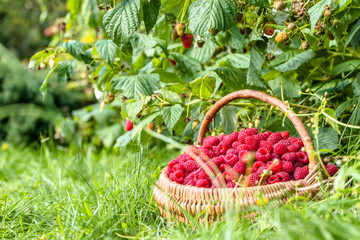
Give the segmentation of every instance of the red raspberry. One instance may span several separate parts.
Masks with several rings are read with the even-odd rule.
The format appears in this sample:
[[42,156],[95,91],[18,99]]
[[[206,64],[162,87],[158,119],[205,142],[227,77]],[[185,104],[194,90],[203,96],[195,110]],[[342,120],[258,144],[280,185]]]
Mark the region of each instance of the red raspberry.
[[208,143],[204,143],[200,149],[204,149],[213,150],[213,146]]
[[183,184],[186,185],[191,185],[189,183],[192,179],[193,181],[195,177],[194,173],[192,173],[190,174],[184,178]]
[[274,132],[276,133],[273,133],[269,136],[267,140],[270,144],[274,145],[275,144],[281,140],[283,139],[282,134],[278,132]]
[[271,156],[271,154],[269,150],[264,148],[259,148],[256,152],[256,161],[260,161],[265,162],[269,161],[269,160]]
[[260,141],[259,146],[259,148],[264,148],[268,150],[270,151],[268,152],[272,152],[273,151],[273,147],[272,146],[269,142],[265,141]]
[[195,162],[197,161],[191,160],[186,161],[184,164],[183,163],[185,170],[189,173],[190,173],[194,171],[199,168],[199,165]]
[[241,161],[237,162],[233,167],[233,169],[237,171],[239,174],[244,175],[246,170],[246,164]]
[[229,149],[228,151],[227,149],[226,155],[235,154],[233,155],[238,155],[238,151],[234,149]]
[[249,150],[256,151],[258,149],[259,143],[260,141],[254,136],[249,136],[245,138],[245,143],[249,149]]
[[303,167],[304,165],[302,162],[298,161],[297,160],[294,164],[294,168],[296,169],[298,167]]
[[281,171],[281,161],[277,160],[276,161],[274,160],[275,161],[270,161],[266,163],[266,165],[268,168],[269,169],[270,169],[273,174],[275,174]]
[[198,178],[196,179],[208,179],[209,177],[205,171],[204,169],[199,168],[200,171],[198,172],[196,177]]
[[326,170],[329,174],[331,177],[335,175],[338,171],[338,169],[336,165],[330,164],[326,166]]
[[209,182],[206,180],[204,179],[200,179],[196,181],[196,186],[199,187],[209,188],[210,186]]
[[249,136],[252,136],[258,134],[258,130],[255,128],[247,128],[249,129],[244,129],[239,132],[238,137],[238,141],[242,143],[243,145],[245,142],[245,138]]
[[238,147],[242,145],[239,141],[236,141],[232,143],[232,147],[233,149],[237,149]]
[[201,148],[200,151],[201,151],[201,155],[204,159],[208,158],[212,158],[215,157],[215,152],[212,150]]
[[219,139],[220,143],[226,135],[225,134],[221,134],[218,136],[216,137]]
[[172,159],[174,160],[169,161],[167,168],[172,170],[174,165],[178,164],[179,161],[176,159]]
[[302,147],[297,144],[292,144],[287,147],[289,152],[298,152],[301,148]]
[[264,162],[258,161],[254,163],[252,169],[252,173],[257,172],[258,172],[259,168],[262,167],[266,166]]
[[216,148],[216,150],[222,154],[225,154],[228,149],[230,148],[231,144],[225,141],[221,141],[220,143]]
[[282,155],[288,152],[287,146],[286,146],[279,142],[280,143],[275,144],[274,147],[274,153],[279,154],[277,155]]
[[218,166],[219,166],[224,163],[224,157],[223,156],[220,156],[212,158],[212,161]]
[[297,154],[293,152],[289,152],[287,153],[286,153],[280,158],[284,161],[290,161],[292,163],[296,162],[298,158],[297,159]]
[[235,165],[239,160],[238,156],[234,154],[228,154],[230,155],[226,155],[224,160],[225,162],[226,163],[230,165],[231,167]]
[[184,164],[180,163],[173,166],[173,171],[175,172],[180,170],[181,171],[185,171],[185,169]]
[[299,167],[295,169],[294,174],[294,178],[297,180],[303,179],[309,174],[309,170],[308,166],[303,166],[305,167]]
[[192,179],[188,181],[187,185],[197,186],[196,185],[196,180],[194,179]]
[[257,172],[260,174],[270,173],[268,172],[270,171],[266,171],[269,169],[265,166],[267,165],[263,166],[261,166],[258,170]]
[[239,152],[244,151],[246,151],[244,150],[249,151],[249,149],[246,144],[242,144],[240,145],[235,149]]
[[170,63],[174,66],[178,65],[176,63],[176,61],[172,60],[174,59],[169,58]]
[[232,167],[228,164],[225,163],[220,165],[220,171],[223,172],[224,172],[228,169]]
[[240,176],[240,175],[237,171],[232,168],[227,169],[224,173],[226,182],[227,181],[228,182],[232,181],[237,182]]
[[239,159],[245,163],[249,163],[253,161],[255,157],[253,153],[247,150],[245,150],[240,152],[239,153]]
[[270,161],[271,159],[271,161],[276,159],[280,160],[282,158],[280,156],[274,153],[271,153]]
[[189,155],[185,154],[181,154],[175,159],[177,159],[179,163],[184,163],[189,160],[193,160]]
[[228,188],[233,188],[237,185],[233,182],[228,182],[227,185]]
[[293,162],[287,161],[283,161],[282,164],[282,171],[286,172],[290,174],[294,172],[294,167],[292,163]]
[[291,142],[293,141],[291,140],[298,139],[296,137],[292,136],[290,136],[287,140]]
[[279,182],[280,182],[280,180],[279,176],[275,175],[271,175],[271,177],[270,175],[267,181],[268,184],[273,184]]
[[169,177],[172,172],[173,174],[173,170],[171,168],[167,168],[166,171],[166,173]]
[[212,146],[216,146],[219,145],[220,141],[217,137],[211,136],[207,136],[209,137],[204,138],[203,145],[208,144]]
[[279,143],[286,146],[287,147],[291,145],[291,142],[287,140],[281,140],[277,143],[279,144]]
[[184,172],[180,170],[176,171],[174,173],[170,174],[170,179],[176,182],[181,184],[184,180]]
[[302,151],[301,151],[296,154],[297,156],[297,158],[301,163],[306,164],[310,161],[309,160],[306,152]]
[[261,134],[266,137],[267,140],[269,137],[272,133],[271,131],[267,131]]
[[280,181],[281,182],[285,182],[290,180],[290,175],[288,173],[281,171],[283,172],[276,173],[275,176],[279,177]]
[[193,35],[191,34],[184,34],[181,38],[181,40],[183,44],[184,48],[189,49],[191,47],[193,40]]
[[300,144],[301,147],[304,146],[302,140],[300,138],[296,138],[292,140],[291,143],[291,144],[295,144],[296,143]]
[[248,178],[249,178],[249,182],[250,186],[255,186],[259,185],[261,178],[260,174],[258,173],[251,173]]
[[132,124],[131,120],[128,119],[128,121],[127,119],[125,125],[126,131],[131,131],[133,128],[133,122]]
[[290,135],[288,131],[283,131],[281,134],[283,138],[284,139],[288,139]]
[[222,141],[226,141],[226,142],[230,143],[230,145],[237,140],[238,136],[238,132],[234,131],[236,132],[231,133],[233,134],[227,135],[225,136]]

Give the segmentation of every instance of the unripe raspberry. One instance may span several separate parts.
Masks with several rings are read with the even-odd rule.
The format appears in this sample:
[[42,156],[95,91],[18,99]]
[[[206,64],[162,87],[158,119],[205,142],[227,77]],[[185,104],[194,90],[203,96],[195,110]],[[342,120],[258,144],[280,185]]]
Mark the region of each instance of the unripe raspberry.
[[279,33],[278,34],[275,38],[275,39],[278,43],[282,43],[288,40],[288,36],[286,32],[287,31],[283,31]]
[[332,15],[332,10],[330,6],[325,6],[325,10],[324,15],[327,19],[328,18]]
[[271,26],[268,25],[273,23],[267,23],[264,28],[264,33],[269,36],[272,36],[274,34],[275,28]]
[[273,3],[273,8],[278,11],[284,10],[286,8],[286,4],[282,1],[277,1]]
[[176,29],[174,28],[173,28],[171,36],[171,39],[174,40],[178,39],[180,37],[177,33]]
[[152,132],[154,130],[155,126],[155,124],[154,123],[150,123],[147,125],[147,129],[151,130]]
[[288,30],[291,31],[295,30],[296,28],[296,24],[292,22],[293,23],[289,23],[287,27]]
[[197,47],[202,48],[205,43],[204,41],[200,40],[196,42],[197,46]]
[[178,23],[174,26],[176,27],[174,28],[178,36],[181,37],[185,34],[186,26],[184,23]]
[[305,42],[302,42],[301,47],[301,49],[306,50],[310,47],[310,45],[307,41],[303,41]]
[[213,36],[216,36],[218,34],[219,30],[218,29],[210,28],[209,31]]

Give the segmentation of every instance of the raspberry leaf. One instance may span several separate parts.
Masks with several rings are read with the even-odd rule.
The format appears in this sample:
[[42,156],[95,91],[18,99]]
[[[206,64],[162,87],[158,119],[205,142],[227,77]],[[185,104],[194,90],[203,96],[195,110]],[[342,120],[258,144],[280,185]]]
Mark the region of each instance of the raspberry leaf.
[[192,32],[204,36],[211,36],[210,29],[215,29],[221,31],[225,31],[230,28],[235,17],[236,11],[236,7],[233,0],[197,0],[191,4],[189,10],[189,17],[190,21],[189,28]]
[[118,76],[113,78],[111,82],[112,88],[118,90],[123,90],[123,95],[130,99],[140,99],[142,95],[151,96],[155,90],[159,90],[159,80],[160,78],[158,74],[140,74],[136,75],[132,75]]
[[294,57],[290,59],[286,62],[274,68],[277,70],[281,72],[285,72],[293,70],[295,70],[305,63],[310,61],[311,60],[316,56],[315,52],[311,49],[307,51],[306,51],[294,56]]
[[143,1],[143,7],[142,7],[144,15],[144,22],[147,34],[148,33],[149,33],[156,23],[160,8],[161,4],[161,0],[152,0],[150,1]]
[[75,72],[77,68],[77,60],[75,59],[73,60],[68,60],[59,63],[58,76],[57,80],[61,83],[62,82],[66,82],[69,78],[73,77],[72,76]]
[[262,79],[261,74],[261,70],[263,63],[265,59],[265,54],[261,43],[258,41],[255,45],[251,51],[250,63],[247,75],[247,83],[248,85],[257,87],[266,88],[268,87],[264,80]]
[[138,29],[140,22],[140,0],[125,0],[118,6],[114,9],[108,12],[104,15],[103,22],[106,32],[110,36],[114,43],[118,45],[122,48],[125,46],[125,43],[128,43],[133,33]]
[[95,45],[97,51],[99,55],[105,62],[111,66],[113,66],[113,63],[116,56],[117,50],[117,46],[112,40],[108,39],[100,39]]
[[247,2],[251,4],[252,5],[260,7],[269,7],[270,5],[269,6],[269,1],[267,0],[248,0],[244,1]]
[[327,5],[331,5],[332,1],[330,0],[322,0],[309,9],[308,14],[309,12],[310,18],[311,28],[311,32],[312,34],[314,30],[318,20],[319,20],[325,9],[326,4]]
[[185,70],[188,74],[193,75],[194,75],[203,69],[202,64],[197,60],[193,58],[182,54],[176,53],[175,52],[170,54],[170,58],[171,58],[176,61],[177,65]]
[[220,113],[221,119],[221,123],[224,130],[225,134],[230,134],[236,130],[236,113],[237,113],[236,109],[232,106],[226,106],[222,108],[221,107]]
[[176,105],[169,107],[167,107],[163,108],[162,112],[163,118],[165,124],[169,130],[169,133],[172,134],[173,127],[175,126],[175,125],[179,120],[184,109],[180,104],[176,104]]

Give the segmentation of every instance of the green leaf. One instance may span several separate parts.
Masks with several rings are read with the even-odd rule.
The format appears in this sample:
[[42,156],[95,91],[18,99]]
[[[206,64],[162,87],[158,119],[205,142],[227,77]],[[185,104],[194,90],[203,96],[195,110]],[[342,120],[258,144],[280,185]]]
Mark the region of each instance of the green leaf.
[[190,83],[190,87],[192,88],[194,94],[198,95],[201,99],[205,98],[206,99],[210,98],[217,90],[221,83],[221,80],[215,72],[211,72],[207,74],[205,75],[207,76],[197,78]]
[[345,110],[351,106],[354,106],[352,105],[357,104],[360,99],[358,98],[353,98],[351,99],[346,101],[340,104],[335,111],[336,116],[339,117]]
[[260,46],[261,43],[257,42],[251,50],[250,63],[247,75],[247,79],[246,83],[251,86],[259,87],[263,88],[267,88],[267,86],[261,76],[261,70],[263,63],[265,59],[265,54],[263,50]]
[[64,47],[65,49],[66,47],[67,52],[77,59],[81,60],[81,56],[84,52],[84,44],[76,40],[71,40],[67,42],[65,42],[62,44]]
[[[319,142],[318,150],[324,149],[328,149],[332,151],[336,149],[338,145],[338,141],[339,141],[337,132],[334,129],[330,128],[321,128],[320,127],[318,136]],[[316,141],[314,141],[314,142],[316,146]]]
[[215,51],[217,45],[211,41],[207,41],[202,47],[203,48],[194,48],[194,50],[192,51],[190,56],[203,64],[207,62],[211,58]]
[[248,55],[236,53],[232,54],[230,54],[220,59],[219,59],[217,63],[219,64],[224,61],[230,64],[236,68],[242,68],[244,69],[249,68],[250,62],[250,56]]
[[75,123],[74,121],[70,119],[65,119],[60,126],[60,134],[66,141],[70,141],[75,133]]
[[71,79],[71,78],[76,71],[77,67],[77,60],[75,59],[73,60],[68,60],[59,63],[58,76],[57,81],[60,82],[65,82],[69,79]]
[[[117,139],[119,139],[119,135],[121,134],[121,126],[118,124],[115,124],[108,126],[98,129],[96,132],[104,146],[109,149],[110,148],[112,147],[115,141],[117,141]],[[119,145],[121,145],[120,142],[119,143]],[[124,145],[124,142],[123,143]]]
[[353,59],[355,60],[351,60],[344,62],[341,63],[336,66],[331,70],[330,75],[335,76],[336,76],[344,72],[349,72],[353,71],[359,67],[360,65],[360,60],[359,60]]
[[342,36],[343,32],[347,30],[348,26],[354,21],[358,19],[360,16],[360,11],[357,9],[345,9],[345,10],[335,16],[339,19],[339,20],[338,24],[329,26],[329,29],[334,36],[337,41],[340,41]]
[[292,58],[296,56],[298,52],[297,50],[289,50],[287,51],[282,53],[278,55],[276,55],[276,58],[272,61],[269,64],[270,67],[274,67],[280,64],[290,60]]
[[185,70],[188,74],[193,75],[197,74],[198,72],[202,70],[202,65],[200,62],[193,58],[182,54],[172,52],[171,54],[170,52],[170,58],[171,58],[176,61],[177,65]]
[[67,3],[66,8],[67,6],[68,11],[73,14],[76,14],[80,12],[81,10],[81,5],[82,1],[80,0],[68,0]]
[[311,48],[310,50],[302,52],[302,53],[295,55],[296,56],[292,58],[286,62],[274,68],[277,70],[281,72],[285,72],[293,70],[295,70],[301,66],[303,64],[308,62],[313,59],[316,55],[314,51]]
[[353,83],[352,84],[352,89],[353,89],[355,97],[356,96],[360,96],[360,73],[358,73],[355,78]]
[[140,99],[142,95],[151,96],[154,92],[154,91],[159,89],[159,74],[139,74],[137,75],[120,75],[112,79],[111,83],[113,89],[119,90],[123,90],[123,94],[129,99]]
[[180,97],[179,94],[175,93],[177,92],[170,91],[164,88],[163,87],[160,91],[160,93],[165,100],[171,104],[175,104],[180,103],[181,105],[182,101]]
[[173,14],[175,17],[178,16],[181,11],[181,10],[185,4],[186,1],[189,1],[187,0],[166,0],[164,4],[164,7],[162,11],[167,14]]
[[318,20],[319,20],[325,9],[325,6],[331,4],[331,0],[322,0],[316,4],[308,10],[308,13],[310,17],[311,28],[311,32],[312,34],[314,30]]
[[[301,87],[298,81],[297,80],[293,80],[291,77],[285,76],[284,75],[283,84],[283,92],[285,97],[288,98],[295,98],[300,96]],[[281,75],[277,75],[274,80],[269,81],[269,83],[268,83],[275,95],[280,96],[281,96]]]
[[118,138],[117,139],[115,144],[114,147],[119,147],[117,148],[124,147],[129,144],[132,138],[133,131],[130,131],[126,133]]
[[113,41],[109,39],[101,39],[97,41],[95,45],[97,51],[99,55],[105,62],[111,66],[113,66],[113,63],[117,53],[117,45],[113,43]]
[[344,51],[348,44],[351,42],[352,47],[356,47],[360,45],[360,20],[358,20],[358,21],[352,29],[344,45]]
[[167,107],[163,108],[162,113],[164,122],[168,129],[170,134],[172,134],[173,127],[175,126],[175,125],[179,120],[184,109],[180,104],[176,104],[176,105],[169,107]]
[[246,84],[246,74],[243,72],[237,69],[224,67],[219,67],[212,70],[217,73],[217,74],[227,88],[234,91],[244,89]]
[[58,64],[52,68],[47,75],[40,88],[40,91],[43,97],[45,97],[47,93],[47,87],[48,81],[50,77],[54,72],[55,72],[56,68],[57,70],[59,65]]
[[139,12],[140,10],[140,0],[125,0],[118,6],[114,9],[110,11],[105,14],[103,20],[103,24],[105,28],[107,34],[110,36],[114,43],[122,47],[129,42],[130,38],[134,32],[138,29],[140,22]]
[[143,106],[143,102],[141,100],[137,100],[139,101],[130,102],[126,104],[126,110],[130,119],[130,120],[135,121],[136,118],[138,113],[140,112]]
[[164,83],[179,83],[184,84],[187,83],[178,76],[174,73],[164,71],[166,70],[159,69],[155,69],[150,73],[154,73],[159,75],[160,77],[160,81]]
[[[337,133],[340,134],[340,132],[338,124],[334,121],[326,116],[325,116],[328,122]],[[325,108],[323,111],[330,116],[330,117],[335,119],[336,121],[337,119],[336,115],[335,110],[329,108]]]
[[252,5],[260,7],[269,7],[270,5],[269,6],[269,1],[267,0],[248,0],[244,1],[247,2],[251,4]]
[[156,23],[157,21],[157,19],[161,5],[161,0],[153,0],[147,1],[147,0],[143,2],[144,25],[145,23],[146,32],[149,33]]
[[220,31],[225,31],[229,29],[232,25],[236,12],[236,7],[233,0],[197,0],[191,4],[189,10],[189,17],[190,21],[189,28],[192,32],[204,36],[208,36],[212,34],[208,31],[211,29],[216,29]]
[[221,124],[225,133],[225,134],[229,134],[233,133],[236,129],[236,116],[237,112],[235,108],[232,106],[225,106],[221,108],[220,113],[221,120]]

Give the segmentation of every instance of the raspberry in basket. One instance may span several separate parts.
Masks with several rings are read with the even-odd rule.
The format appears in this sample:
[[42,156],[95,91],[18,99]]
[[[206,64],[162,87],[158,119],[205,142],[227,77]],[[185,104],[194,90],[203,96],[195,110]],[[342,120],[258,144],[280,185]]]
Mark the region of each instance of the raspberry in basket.
[[309,174],[309,170],[308,166],[303,166],[305,167],[299,167],[295,169],[294,174],[294,178],[297,180],[303,179]]

